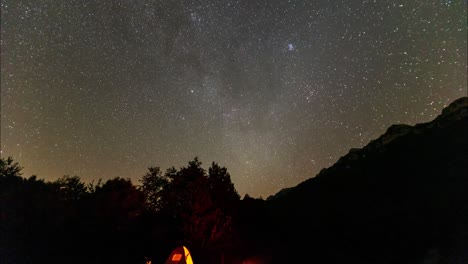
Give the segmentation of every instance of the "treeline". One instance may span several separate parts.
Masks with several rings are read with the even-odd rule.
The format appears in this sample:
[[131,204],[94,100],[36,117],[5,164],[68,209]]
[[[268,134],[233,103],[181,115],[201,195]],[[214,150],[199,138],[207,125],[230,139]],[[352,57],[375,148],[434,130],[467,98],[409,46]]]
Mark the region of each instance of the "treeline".
[[22,176],[21,166],[11,158],[0,160],[0,263],[144,263],[147,259],[157,263],[163,263],[172,249],[179,245],[187,245],[198,262],[219,263],[222,254],[242,257],[244,250],[249,250],[242,246],[243,235],[248,225],[249,206],[239,206],[241,202],[251,202],[255,200],[250,198],[241,201],[226,169],[213,162],[208,170],[202,169],[202,164],[196,157],[181,169],[169,168],[164,172],[158,167],[150,167],[140,180],[140,185],[135,185],[130,179],[118,178],[86,184],[77,176],[64,176],[55,181],[47,182],[34,176],[27,178]]

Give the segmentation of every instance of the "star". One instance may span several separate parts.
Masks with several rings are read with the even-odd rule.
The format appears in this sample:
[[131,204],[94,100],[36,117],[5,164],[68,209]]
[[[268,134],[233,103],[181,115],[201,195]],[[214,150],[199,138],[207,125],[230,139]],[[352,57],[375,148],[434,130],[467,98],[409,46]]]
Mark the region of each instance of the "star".
[[395,123],[415,124],[431,120],[449,103],[466,94],[467,62],[466,2],[447,0],[441,2],[424,0],[396,3],[392,1],[303,1],[220,1],[216,0],[192,1],[103,1],[49,1],[1,0],[1,132],[1,157],[13,156],[24,168],[24,174],[51,180],[76,172],[85,182],[122,176],[137,183],[149,165],[164,168],[183,166],[196,155],[205,165],[214,161],[228,169],[238,194],[267,197],[283,188],[295,186],[336,161],[352,148],[360,148],[383,133]]

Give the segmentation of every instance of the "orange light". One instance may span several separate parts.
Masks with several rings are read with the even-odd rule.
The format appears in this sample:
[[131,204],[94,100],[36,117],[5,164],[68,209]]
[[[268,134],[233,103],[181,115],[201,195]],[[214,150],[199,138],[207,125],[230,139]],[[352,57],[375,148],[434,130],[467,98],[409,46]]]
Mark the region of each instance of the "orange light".
[[182,255],[180,254],[174,254],[172,258],[172,261],[180,261],[182,257]]

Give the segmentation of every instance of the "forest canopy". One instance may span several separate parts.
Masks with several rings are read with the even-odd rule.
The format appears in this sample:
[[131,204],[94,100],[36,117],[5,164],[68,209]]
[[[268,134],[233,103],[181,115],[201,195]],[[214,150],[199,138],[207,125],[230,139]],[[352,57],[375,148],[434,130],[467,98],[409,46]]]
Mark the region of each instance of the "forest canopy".
[[[140,263],[143,256],[161,255],[175,245],[183,244],[192,247],[196,252],[222,244],[235,242],[232,230],[232,216],[240,198],[232,182],[227,169],[213,162],[206,171],[202,166],[202,162],[196,157],[185,166],[178,169],[171,167],[164,172],[158,167],[149,167],[136,186],[130,179],[118,177],[104,181],[84,183],[79,176],[66,175],[54,181],[46,181],[35,176],[23,177],[22,167],[10,157],[0,159],[0,216],[1,224],[0,253],[13,263],[28,262],[34,260],[42,260],[51,263],[59,262],[63,258],[72,256],[75,263],[93,262],[98,263],[107,262],[110,258],[120,263]],[[75,248],[80,248],[80,254],[72,253]]]

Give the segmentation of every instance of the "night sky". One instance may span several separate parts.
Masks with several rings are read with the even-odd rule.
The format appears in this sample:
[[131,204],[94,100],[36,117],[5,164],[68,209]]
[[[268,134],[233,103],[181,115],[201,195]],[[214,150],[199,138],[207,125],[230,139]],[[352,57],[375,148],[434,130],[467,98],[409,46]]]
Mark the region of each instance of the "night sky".
[[411,125],[432,120],[450,102],[467,94],[467,5],[465,0],[414,1],[362,0],[339,1],[211,0],[195,1],[149,0],[1,0],[1,157],[11,156],[24,167],[24,176],[35,174],[41,179],[54,180],[66,174],[79,176],[86,182],[117,177],[131,178],[136,185],[149,166],[159,166],[164,170],[172,166],[179,168],[198,155],[205,169],[214,161],[227,168],[239,194],[265,198],[283,188],[294,186],[334,163],[352,148],[362,147],[383,133],[392,124],[403,123]]

